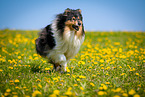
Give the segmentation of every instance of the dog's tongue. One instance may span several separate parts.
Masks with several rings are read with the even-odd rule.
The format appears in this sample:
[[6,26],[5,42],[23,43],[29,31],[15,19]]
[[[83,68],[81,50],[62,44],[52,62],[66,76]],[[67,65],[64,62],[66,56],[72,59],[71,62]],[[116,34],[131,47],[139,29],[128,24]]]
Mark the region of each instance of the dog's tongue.
[[78,31],[79,29],[79,27],[75,25],[72,25],[73,28]]

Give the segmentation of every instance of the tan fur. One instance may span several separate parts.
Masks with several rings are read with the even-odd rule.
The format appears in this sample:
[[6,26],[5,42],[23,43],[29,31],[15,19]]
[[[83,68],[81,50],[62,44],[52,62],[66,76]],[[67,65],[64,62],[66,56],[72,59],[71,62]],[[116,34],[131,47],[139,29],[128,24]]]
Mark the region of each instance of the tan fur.
[[[71,26],[77,24],[77,21],[72,21],[68,20],[70,21],[65,22],[66,27],[65,27],[63,35],[64,34],[65,34],[69,31],[71,31],[75,29]],[[79,38],[81,38],[82,34],[82,26],[83,25],[79,26],[79,30],[77,31],[75,31],[75,35]],[[82,25],[82,21],[78,21],[81,23]]]
[[72,25],[76,22],[68,20],[69,21],[65,22],[66,28],[69,29],[67,28],[68,26],[70,30],[73,30]]
[[81,38],[82,36],[82,26],[80,26],[79,29],[80,30],[75,32],[75,33],[78,38]]

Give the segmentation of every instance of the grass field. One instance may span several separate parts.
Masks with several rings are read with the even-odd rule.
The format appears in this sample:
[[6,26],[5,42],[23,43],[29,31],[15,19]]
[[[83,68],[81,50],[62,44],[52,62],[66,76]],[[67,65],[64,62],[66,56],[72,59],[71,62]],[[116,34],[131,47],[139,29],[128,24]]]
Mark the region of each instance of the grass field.
[[76,97],[74,96],[95,97],[145,97],[145,32],[87,32],[86,35],[85,41],[81,47],[80,51],[75,57],[75,58],[70,60],[68,64],[67,73],[61,74],[62,73],[52,71],[53,68],[52,65],[47,63],[47,59],[42,58],[36,54],[35,47],[35,40],[38,36],[37,35],[38,31],[32,31],[10,30],[0,30],[0,97],[34,97],[38,96],[43,97]]

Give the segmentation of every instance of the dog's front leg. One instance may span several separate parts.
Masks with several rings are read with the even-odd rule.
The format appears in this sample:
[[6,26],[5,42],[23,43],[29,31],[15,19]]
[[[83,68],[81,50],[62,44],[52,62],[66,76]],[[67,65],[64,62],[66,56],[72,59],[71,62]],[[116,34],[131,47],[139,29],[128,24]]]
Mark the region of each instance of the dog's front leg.
[[62,73],[66,72],[67,62],[65,61],[61,63],[61,73]]
[[61,73],[66,72],[67,62],[66,58],[64,54],[57,54],[56,56],[55,54],[55,58],[53,55],[53,59],[56,61],[53,63],[59,64],[59,66],[56,66],[55,69],[57,71],[61,70]]

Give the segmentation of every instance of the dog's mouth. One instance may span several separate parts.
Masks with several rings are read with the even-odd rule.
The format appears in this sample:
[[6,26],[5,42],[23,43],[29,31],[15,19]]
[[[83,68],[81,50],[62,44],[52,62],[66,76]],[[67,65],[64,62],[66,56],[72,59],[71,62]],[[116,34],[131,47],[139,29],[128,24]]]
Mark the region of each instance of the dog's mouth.
[[79,30],[79,26],[75,25],[72,25],[72,29],[73,27],[77,32]]

